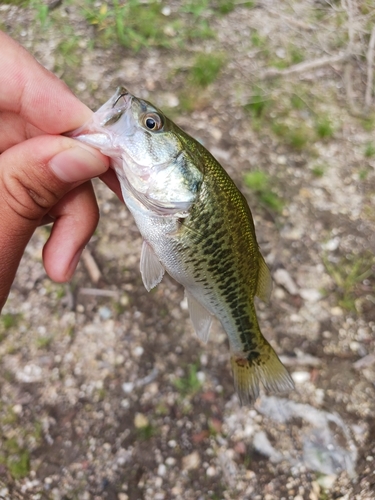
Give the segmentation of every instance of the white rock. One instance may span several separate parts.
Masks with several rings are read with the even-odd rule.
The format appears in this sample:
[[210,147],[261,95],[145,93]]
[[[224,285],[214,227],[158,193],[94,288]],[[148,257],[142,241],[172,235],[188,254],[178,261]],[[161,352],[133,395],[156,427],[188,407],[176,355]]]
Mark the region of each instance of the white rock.
[[22,409],[23,409],[21,404],[15,404],[12,409],[15,414],[17,415],[21,415],[22,413]]
[[143,414],[141,413],[136,413],[135,417],[134,418],[134,424],[136,428],[144,428],[148,426],[149,424],[148,418]]
[[161,11],[161,13],[165,16],[169,16],[171,14],[171,10],[170,6],[164,6]]
[[318,290],[314,289],[301,289],[300,292],[299,291],[301,297],[308,302],[315,302],[319,301],[322,297],[322,295]]
[[26,383],[32,383],[41,381],[43,377],[42,376],[42,370],[40,366],[33,364],[28,364],[23,367],[23,369],[16,373],[16,377],[18,381]]
[[198,468],[201,462],[199,454],[196,450],[194,452],[186,456],[182,459],[182,466],[183,470],[190,470]]
[[310,373],[305,371],[296,371],[291,374],[293,381],[297,384],[301,384],[309,381],[310,379]]
[[333,239],[329,240],[321,245],[324,250],[331,251],[335,251],[339,246],[340,242],[340,238],[336,236]]
[[159,464],[157,472],[158,475],[163,477],[164,476],[165,476],[167,469],[165,465],[165,464],[161,463],[163,464]]
[[130,382],[126,383],[123,383],[122,386],[122,390],[126,393],[130,393],[132,392],[134,388],[134,384]]
[[207,468],[206,472],[207,476],[212,477],[216,475],[216,469],[212,466],[211,466]]
[[134,356],[139,357],[143,354],[144,350],[145,349],[141,346],[138,346],[134,348],[133,351],[132,350]]
[[297,295],[298,293],[298,288],[295,282],[292,278],[287,270],[283,268],[278,268],[275,272],[273,276],[275,281],[278,285],[282,286],[292,295]]
[[317,481],[320,486],[326,490],[330,490],[333,486],[337,478],[337,476],[333,474],[331,475],[323,475],[319,477],[318,477]]

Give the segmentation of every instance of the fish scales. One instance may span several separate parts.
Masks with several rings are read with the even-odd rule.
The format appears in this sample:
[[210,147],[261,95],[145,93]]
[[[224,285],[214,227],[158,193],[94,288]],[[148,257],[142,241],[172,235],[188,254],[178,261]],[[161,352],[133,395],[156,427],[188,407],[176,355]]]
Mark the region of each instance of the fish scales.
[[[121,185],[124,200],[133,215],[144,240],[141,257],[141,274],[148,291],[161,280],[165,269],[177,281],[185,287],[191,319],[198,336],[207,342],[212,316],[217,316],[228,336],[235,387],[241,403],[246,404],[258,396],[260,383],[270,390],[288,390],[294,385],[287,371],[260,330],[254,304],[255,295],[267,300],[271,287],[270,274],[258,247],[252,215],[245,199],[226,172],[212,155],[201,145],[164,116],[159,110],[146,101],[135,97],[122,87],[95,115],[93,120],[70,135],[92,145],[111,157]],[[155,123],[158,128],[149,130]]]

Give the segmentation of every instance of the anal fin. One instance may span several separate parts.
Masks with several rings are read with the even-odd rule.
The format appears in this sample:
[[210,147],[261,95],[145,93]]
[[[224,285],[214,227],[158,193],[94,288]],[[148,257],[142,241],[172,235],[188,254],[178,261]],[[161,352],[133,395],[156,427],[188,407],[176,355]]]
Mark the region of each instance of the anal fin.
[[160,262],[158,258],[150,246],[146,241],[143,241],[142,250],[141,249],[140,268],[142,278],[145,288],[149,291],[153,288],[160,282],[163,277],[165,271],[163,266]]
[[202,342],[207,343],[209,337],[210,329],[212,321],[212,316],[207,309],[198,302],[189,292],[185,291],[187,299],[190,316],[192,322],[196,333],[198,337]]

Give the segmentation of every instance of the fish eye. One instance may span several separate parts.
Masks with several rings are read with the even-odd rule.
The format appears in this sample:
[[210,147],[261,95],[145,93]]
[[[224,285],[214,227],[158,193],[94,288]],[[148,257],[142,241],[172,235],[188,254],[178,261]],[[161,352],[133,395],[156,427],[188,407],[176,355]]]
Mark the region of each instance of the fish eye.
[[162,119],[160,115],[156,113],[148,113],[150,114],[146,114],[143,118],[143,123],[146,128],[151,131],[156,131],[161,130],[164,124]]

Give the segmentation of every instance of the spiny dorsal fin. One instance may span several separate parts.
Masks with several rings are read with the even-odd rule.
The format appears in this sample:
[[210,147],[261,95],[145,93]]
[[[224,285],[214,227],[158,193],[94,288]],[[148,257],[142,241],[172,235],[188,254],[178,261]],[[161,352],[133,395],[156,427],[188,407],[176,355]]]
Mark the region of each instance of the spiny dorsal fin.
[[198,337],[202,342],[207,343],[209,337],[210,329],[212,321],[212,315],[208,312],[206,308],[201,305],[189,292],[185,290],[186,295],[187,299],[190,316],[192,322],[196,333]]
[[143,241],[142,250],[141,249],[140,268],[142,278],[145,288],[149,291],[158,284],[161,280],[164,274],[164,268],[155,254],[150,245]]
[[259,269],[258,280],[257,285],[256,296],[260,298],[262,301],[267,302],[269,301],[272,289],[272,280],[270,272],[264,260],[263,256],[259,253]]

